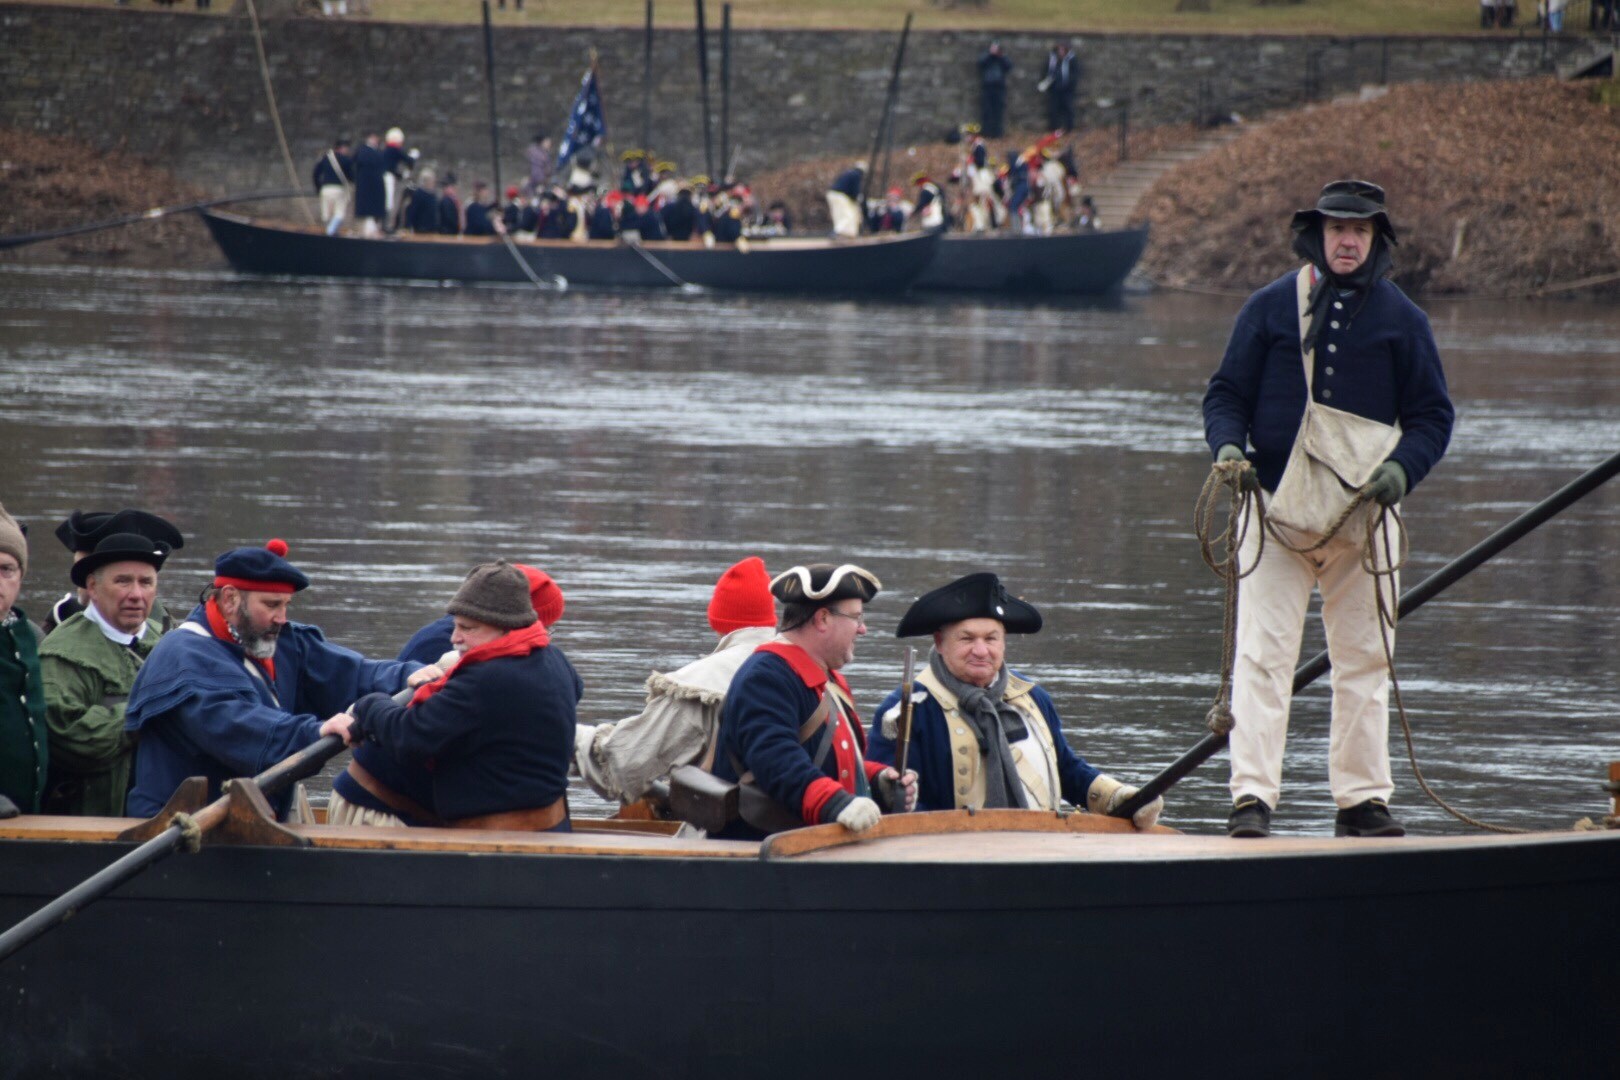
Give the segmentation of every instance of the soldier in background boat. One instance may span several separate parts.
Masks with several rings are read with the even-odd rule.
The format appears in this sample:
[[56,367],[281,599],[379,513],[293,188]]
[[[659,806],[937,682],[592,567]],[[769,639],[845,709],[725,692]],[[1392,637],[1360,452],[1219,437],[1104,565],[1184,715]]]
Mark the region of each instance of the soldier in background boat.
[[45,697],[38,654],[42,634],[15,603],[27,571],[28,547],[24,528],[0,506],[0,818],[39,811],[47,780],[49,747]]
[[404,186],[421,156],[419,149],[404,150],[404,134],[400,128],[392,127],[387,133],[382,154],[384,176],[386,219],[389,223],[396,222],[399,213]]
[[722,708],[729,685],[742,664],[761,645],[775,637],[776,613],[764,562],[754,555],[728,568],[716,584],[707,609],[707,620],[720,639],[711,653],[675,671],[651,674],[646,683],[646,707],[637,716],[599,725],[579,725],[576,733],[575,764],[577,771],[600,796],[630,804],[646,796],[654,783],[680,765],[695,764],[707,771],[714,765]]
[[863,160],[856,162],[848,169],[838,175],[826,193],[826,197],[832,224],[832,234],[837,237],[855,237],[860,234],[863,211],[859,203],[868,163]]
[[[1316,206],[1293,215],[1294,250],[1307,264],[1253,294],[1240,312],[1220,367],[1210,380],[1203,405],[1206,439],[1218,462],[1249,460],[1244,487],[1263,489],[1278,535],[1296,547],[1312,547],[1323,535],[1283,525],[1287,502],[1273,499],[1291,472],[1297,481],[1316,466],[1295,440],[1308,413],[1335,430],[1347,449],[1332,453],[1336,475],[1369,475],[1365,491],[1382,506],[1394,507],[1443,457],[1455,416],[1428,318],[1387,277],[1395,235],[1380,186],[1343,179],[1324,186]],[[1388,670],[1375,595],[1379,580],[1366,569],[1361,538],[1371,526],[1372,506],[1364,506],[1341,532],[1305,555],[1263,538],[1257,523],[1247,529],[1239,560],[1246,572],[1239,585],[1236,663],[1233,674],[1229,835],[1268,836],[1272,810],[1278,802],[1294,672],[1311,592],[1318,587],[1333,673],[1329,768],[1338,835],[1397,836],[1405,832],[1387,810],[1393,790],[1388,748]],[[1333,484],[1329,519],[1345,502]],[[1399,596],[1398,578],[1390,573],[1388,602]],[[1378,552],[1375,566],[1387,571],[1387,559]]]
[[947,224],[943,194],[938,185],[923,170],[913,174],[912,183],[919,191],[912,213],[912,218],[917,227],[925,231],[943,228]]
[[318,739],[322,714],[335,715],[367,692],[393,692],[440,676],[438,667],[371,660],[327,641],[319,628],[287,620],[292,595],[308,587],[309,579],[286,559],[287,544],[274,539],[262,548],[244,547],[225,552],[215,560],[215,577],[188,618],[160,640],[134,681],[126,713],[126,730],[141,740],[127,812],[140,818],[155,815],[185,778],[205,776],[213,799],[226,778],[255,775]]
[[314,165],[313,181],[319,201],[320,217],[325,224],[327,235],[335,235],[339,230],[348,212],[355,175],[349,139],[339,137]]
[[[73,556],[75,562],[89,555],[101,541],[115,534],[134,533],[152,541],[166,544],[172,551],[183,547],[183,538],[178,529],[162,517],[139,510],[127,509],[116,512],[76,510],[56,528],[55,535]],[[84,589],[75,587],[53,605],[43,625],[46,635],[86,607],[89,597]],[[172,624],[172,618],[159,600],[154,606],[153,614],[160,622],[165,632]]]
[[698,214],[693,198],[693,194],[690,185],[683,185],[678,188],[674,200],[663,208],[660,215],[668,239],[675,241],[686,241],[690,239],[697,224]]
[[909,810],[916,800],[916,775],[909,770],[903,780],[892,767],[864,760],[865,734],[848,684],[839,670],[853,659],[856,642],[866,631],[864,606],[882,586],[876,577],[858,566],[818,564],[794,567],[771,581],[771,592],[782,604],[778,638],[759,646],[742,665],[726,693],[713,772],[718,779],[755,787],[770,801],[751,819],[743,797],[744,816],[718,834],[724,838],[753,839],[781,829],[836,822],[858,833],[874,826],[882,813]]
[[[1057,710],[1048,692],[1005,664],[1006,635],[1038,633],[1044,621],[1036,607],[1009,595],[995,573],[973,573],[918,598],[895,630],[898,637],[932,635],[934,645],[913,692],[912,758],[919,776],[919,810],[1004,807],[1057,810],[1065,799],[1096,814],[1108,814],[1139,790],[1101,773],[1068,746]],[[868,744],[871,761],[894,763],[901,690],[889,694],[874,715]],[[1136,812],[1132,821],[1141,830],[1153,827],[1163,808],[1162,799],[1156,799]]]
[[441,235],[456,236],[461,235],[465,230],[464,212],[457,184],[457,176],[453,173],[446,173],[438,195],[437,214],[437,230]]
[[432,169],[424,168],[417,176],[414,184],[408,191],[402,214],[402,223],[407,230],[418,235],[436,235],[439,231],[439,193],[437,189],[437,175]]
[[464,234],[468,236],[488,237],[496,235],[498,219],[495,214],[495,210],[492,191],[488,184],[478,180],[474,185],[473,196],[466,206]]
[[388,185],[385,179],[389,172],[387,162],[383,152],[381,135],[374,130],[366,134],[354,157],[354,216],[361,223],[362,236],[375,237],[383,233],[384,223],[393,220]]
[[171,550],[169,545],[129,531],[104,537],[90,554],[74,562],[70,572],[73,584],[86,591],[89,601],[84,610],[68,619],[47,638],[39,651],[50,732],[50,765],[43,807],[48,814],[122,816],[129,787],[134,741],[125,730],[125,707],[136,676],[165,630],[165,621],[156,616],[158,576]]
[[408,706],[382,693],[371,693],[320,726],[320,735],[338,734],[351,746],[374,743],[404,762],[431,763],[431,813],[453,827],[571,832],[566,795],[577,704],[584,690],[581,680],[537,616],[529,596],[529,578],[505,560],[474,567],[446,608],[456,624],[452,639],[460,657],[444,678],[418,687]]

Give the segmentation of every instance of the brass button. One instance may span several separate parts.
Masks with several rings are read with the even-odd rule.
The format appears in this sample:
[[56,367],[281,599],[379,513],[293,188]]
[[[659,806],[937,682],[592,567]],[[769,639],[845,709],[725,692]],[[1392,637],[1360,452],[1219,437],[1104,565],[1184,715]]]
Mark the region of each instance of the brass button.
[[959,775],[966,776],[969,771],[968,767],[966,765],[962,765],[958,767],[958,771]]

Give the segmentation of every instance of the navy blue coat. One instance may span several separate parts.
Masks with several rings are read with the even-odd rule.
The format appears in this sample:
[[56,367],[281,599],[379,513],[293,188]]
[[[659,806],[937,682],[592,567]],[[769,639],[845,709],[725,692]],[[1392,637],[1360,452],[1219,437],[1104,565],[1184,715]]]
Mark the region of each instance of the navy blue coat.
[[401,759],[421,762],[432,775],[432,810],[448,819],[548,806],[565,794],[574,738],[577,703],[583,694],[583,683],[559,647],[550,644],[525,656],[493,658],[454,672],[441,689],[419,705],[406,707],[381,694],[365,697],[354,707],[356,737],[377,743]]
[[383,151],[368,145],[360,145],[354,157],[355,202],[354,211],[356,218],[385,218],[387,211],[384,178],[387,168]]
[[[1318,335],[1312,381],[1316,400],[1332,407],[1387,424],[1400,423],[1403,435],[1391,456],[1405,470],[1411,491],[1445,453],[1455,418],[1428,318],[1392,282],[1382,278],[1369,292],[1358,312],[1355,298],[1338,301]],[[1263,487],[1274,492],[1282,475],[1305,409],[1306,389],[1300,345],[1295,273],[1289,273],[1253,294],[1239,313],[1221,365],[1211,379],[1203,403],[1206,437],[1212,453],[1227,443],[1254,448],[1251,457]]]
[[454,618],[448,614],[422,627],[412,636],[396,657],[401,661],[415,661],[425,665],[435,663],[452,648],[451,640],[454,628]]
[[[955,809],[954,779],[950,738],[941,704],[929,694],[914,706],[911,748],[906,766],[918,772],[918,800],[916,811]],[[1065,738],[1054,702],[1043,688],[1037,686],[1029,693],[1047,723],[1057,755],[1057,773],[1063,798],[1076,806],[1085,807],[1087,791],[1100,772],[1070,748]],[[896,764],[896,743],[883,734],[881,717],[899,701],[900,691],[897,687],[879,706],[872,718],[868,738],[868,756],[870,760],[890,765]],[[922,684],[915,684],[918,690],[928,691]]]
[[[140,737],[128,810],[132,816],[149,817],[157,813],[183,780],[191,776],[206,776],[213,797],[225,779],[256,774],[317,740],[322,722],[368,693],[395,693],[421,665],[371,660],[327,641],[317,626],[288,622],[281,631],[275,654],[275,691],[245,668],[242,648],[234,642],[177,628],[159,640],[131,687],[124,728]],[[188,622],[208,626],[201,605],[188,616]]]
[[490,205],[475,200],[467,205],[465,234],[469,236],[491,236],[496,235]]

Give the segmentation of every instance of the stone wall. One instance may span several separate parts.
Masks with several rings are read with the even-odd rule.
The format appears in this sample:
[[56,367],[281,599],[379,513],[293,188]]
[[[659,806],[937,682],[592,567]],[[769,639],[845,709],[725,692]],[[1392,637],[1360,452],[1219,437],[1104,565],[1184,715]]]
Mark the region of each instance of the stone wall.
[[[0,3],[0,125],[77,137],[100,147],[119,146],[176,171],[201,188],[237,190],[286,184],[251,31],[246,18]],[[1533,36],[1484,34],[1449,37],[1360,38],[1093,34],[1081,36],[1081,124],[1115,123],[1125,101],[1132,125],[1261,112],[1386,81],[1516,78],[1544,72],[1571,46]],[[397,125],[439,166],[487,177],[490,157],[481,29],[289,19],[265,24],[266,48],[276,96],[301,183],[330,137]],[[748,31],[734,33],[730,139],[743,173],[828,153],[863,153],[873,138],[889,77],[895,35],[844,31]],[[503,181],[522,176],[522,149],[537,127],[559,133],[591,50],[597,49],[611,139],[619,148],[644,143],[641,29],[499,29],[495,41]],[[975,58],[988,38],[981,32],[914,32],[909,46],[896,127],[899,143],[934,140],[954,124],[977,117]],[[688,172],[704,171],[704,145],[693,32],[673,29],[655,33],[649,141]],[[1007,112],[1010,126],[1044,125],[1043,97],[1035,90],[1051,36],[1007,32],[998,36],[1015,62]],[[711,30],[711,101],[715,155],[720,143],[719,40]]]

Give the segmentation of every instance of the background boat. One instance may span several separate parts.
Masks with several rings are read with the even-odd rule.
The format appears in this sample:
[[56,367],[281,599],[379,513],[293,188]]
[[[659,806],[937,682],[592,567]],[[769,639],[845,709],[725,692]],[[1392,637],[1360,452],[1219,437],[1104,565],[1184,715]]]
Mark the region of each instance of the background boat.
[[[888,293],[904,290],[928,265],[939,242],[938,236],[919,234],[838,240],[793,238],[751,241],[746,251],[724,245],[710,249],[694,243],[649,242],[640,250],[620,241],[537,241],[513,244],[530,270],[538,276],[561,275],[571,285],[668,288],[688,284],[719,289],[782,292]],[[529,278],[509,247],[495,238],[331,237],[316,228],[259,222],[234,214],[203,210],[202,217],[233,268],[246,273],[386,279],[416,279],[473,282],[527,282]]]
[[[559,1076],[758,1077],[844,1073],[934,1077],[1067,1074],[1079,1059],[1123,1062],[1140,1076],[1593,1075],[1612,1058],[1611,1018],[1620,1002],[1611,901],[1620,885],[1620,832],[1354,841],[1280,837],[1264,843],[1132,832],[1127,824],[1023,810],[886,818],[877,838],[849,844],[841,826],[799,830],[758,845],[645,835],[488,833],[296,826],[307,847],[214,845],[164,862],[0,964],[0,1075],[463,1076]],[[125,846],[101,841],[132,821],[33,818],[0,823],[0,924],[8,925],[110,861]]]
[[917,288],[1006,293],[1100,295],[1118,289],[1145,249],[1150,229],[1143,227],[1112,231],[1056,233],[1047,237],[1004,234],[945,233],[932,263],[915,282]]

